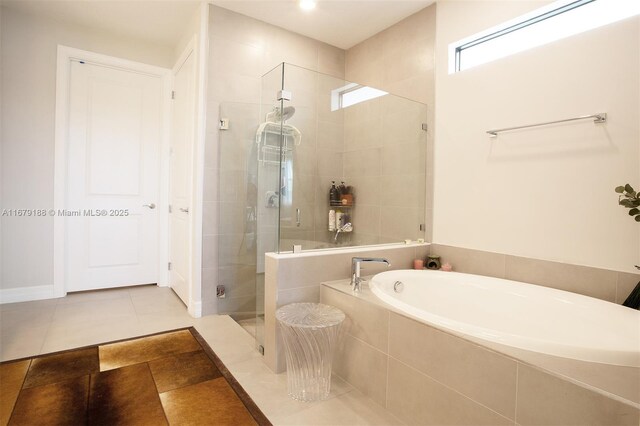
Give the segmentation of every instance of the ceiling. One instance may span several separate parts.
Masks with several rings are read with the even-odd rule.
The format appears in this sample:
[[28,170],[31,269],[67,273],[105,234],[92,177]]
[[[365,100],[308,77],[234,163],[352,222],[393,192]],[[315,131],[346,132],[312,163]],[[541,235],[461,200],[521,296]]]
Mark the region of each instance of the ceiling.
[[175,0],[169,1],[155,0],[5,0],[0,0],[0,5],[27,13],[46,16],[54,20],[72,24],[85,26],[134,38],[174,46],[183,34],[187,25],[198,7],[199,1],[195,0]]
[[304,11],[299,8],[296,0],[211,0],[212,4],[246,15],[335,46],[346,50],[429,5],[436,0],[317,0],[317,7],[311,11]]
[[[316,9],[307,12],[298,8],[296,0],[211,0],[211,3],[344,49],[349,48],[434,2],[436,0],[318,0]],[[44,15],[55,20],[118,33],[122,35],[165,44],[174,45],[180,38],[199,4],[198,0],[0,0],[3,6],[32,14]]]

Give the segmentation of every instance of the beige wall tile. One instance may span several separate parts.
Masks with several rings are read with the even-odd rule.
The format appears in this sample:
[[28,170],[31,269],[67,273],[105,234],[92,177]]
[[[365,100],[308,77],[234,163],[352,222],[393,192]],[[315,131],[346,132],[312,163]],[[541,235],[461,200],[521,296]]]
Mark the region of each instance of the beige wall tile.
[[426,374],[443,384],[490,408],[508,418],[514,419],[516,400],[516,375],[517,365],[516,361],[455,336],[450,335],[418,322],[391,312],[389,338],[389,355]]
[[209,38],[209,56],[210,66],[219,69],[224,69],[225,73],[259,77],[262,75],[260,68],[263,51],[261,47],[231,40],[227,37],[214,35]]
[[327,256],[311,256],[295,258],[280,259],[278,269],[278,289],[281,290],[292,288],[307,286],[318,286],[320,282],[334,280],[349,277],[350,271],[350,264],[346,258],[341,262],[331,262],[338,259],[340,255],[331,255]]
[[615,302],[617,273],[612,271],[548,261],[512,256],[506,256],[506,278],[513,280],[536,284],[581,294],[613,302]]
[[376,176],[380,175],[381,167],[381,150],[378,148],[374,148],[370,149],[365,149],[354,151],[345,152],[344,157],[344,176],[348,179],[352,177],[365,176]]
[[386,398],[387,364],[388,356],[371,346],[350,335],[346,335],[341,346],[337,351],[334,363],[334,370],[339,376],[378,403],[384,406]]
[[345,332],[373,346],[382,352],[386,353],[388,349],[389,335],[389,311],[350,294],[346,294],[322,285],[320,300],[324,303],[338,308],[344,312],[347,317],[343,325]]
[[[317,145],[320,149],[340,153],[343,151],[343,124],[341,119],[342,115],[341,113],[333,113],[326,112],[322,114],[319,108],[318,113]],[[329,121],[331,120],[341,121],[339,122]],[[336,114],[335,118],[331,114]],[[342,175],[342,169],[339,174]]]
[[[380,195],[383,200],[385,206],[404,207],[412,207],[421,208],[421,212],[424,212],[426,191],[425,184],[426,179],[424,173],[416,174],[403,174],[387,175],[382,177],[379,189]],[[383,167],[386,161],[383,161]]]
[[221,102],[238,102],[260,104],[261,82],[259,77],[234,74],[228,74],[223,71],[218,71],[214,69],[211,73],[209,79],[209,99]]
[[343,79],[345,72],[345,51],[330,45],[322,43],[318,45],[318,63],[317,70],[322,73]]
[[363,204],[359,204],[357,208],[353,209],[352,215],[352,219],[354,226],[354,232],[356,232],[371,235],[380,235],[380,207],[374,205],[372,206]]
[[432,255],[440,255],[442,263],[448,262],[452,264],[455,271],[495,277],[501,278],[505,278],[505,255],[469,249],[433,244],[430,249]]
[[311,70],[317,70],[318,62],[318,47],[320,43],[312,39],[288,31],[275,26],[271,26],[272,35],[268,38],[266,52],[266,61],[262,69],[269,69],[279,63],[284,62]]
[[265,312],[264,335],[264,363],[277,374],[285,370],[278,363],[278,355],[281,349],[282,343],[278,341],[278,333],[276,329],[276,321],[275,314],[277,302],[277,295],[278,291],[277,284],[277,277],[269,273],[274,270],[277,272],[277,268],[272,268],[273,264],[267,256],[267,271],[265,274],[265,299],[264,308]]
[[579,386],[523,364],[518,364],[518,390],[517,423],[523,425],[560,425],[564,426],[592,424],[621,425],[630,425],[637,426],[640,421],[640,410],[630,405],[625,404],[588,389]]
[[382,150],[382,157],[381,166],[383,175],[408,174],[421,174],[425,173],[426,157],[426,145],[414,139],[413,143],[399,144],[395,144],[391,146],[385,146]]
[[[318,149],[317,154],[317,174],[323,176],[334,176],[338,177],[342,176],[343,166],[343,155],[341,152],[329,151]],[[323,188],[328,195],[328,188]],[[323,198],[317,201],[325,201]],[[313,191],[308,191],[312,194],[313,194]]]
[[304,287],[278,291],[277,300],[277,308],[281,307],[291,303],[316,303],[320,302],[320,289],[317,285],[313,287]]
[[[380,191],[381,180],[380,176],[368,176],[364,177],[348,177],[348,183],[354,187],[355,193],[355,201],[356,205],[380,205],[381,196]],[[349,171],[345,168],[345,176],[349,176]]]
[[634,274],[628,273],[618,272],[617,277],[616,298],[615,303],[622,304],[630,294],[631,292],[640,281],[640,274]]
[[387,409],[404,421],[413,425],[511,425],[513,422],[464,396],[439,383],[416,370],[390,357],[389,362],[389,372]]
[[211,35],[258,47],[265,47],[267,38],[269,37],[271,26],[263,22],[231,11],[223,8],[211,5],[210,9],[209,26]]
[[380,235],[383,237],[388,237],[398,242],[408,239],[414,240],[422,236],[422,232],[419,228],[420,224],[423,223],[424,214],[424,210],[416,207],[408,207],[382,206],[380,214]]
[[549,355],[515,348],[508,348],[508,354],[526,364],[535,366],[548,372],[562,376],[571,378],[576,381],[619,396],[630,401],[640,404],[640,367],[621,366],[577,360]]
[[372,116],[368,116],[366,121],[353,121],[349,119],[345,119],[344,136],[344,151],[356,151],[371,148],[381,147],[383,143],[383,124],[379,117]]

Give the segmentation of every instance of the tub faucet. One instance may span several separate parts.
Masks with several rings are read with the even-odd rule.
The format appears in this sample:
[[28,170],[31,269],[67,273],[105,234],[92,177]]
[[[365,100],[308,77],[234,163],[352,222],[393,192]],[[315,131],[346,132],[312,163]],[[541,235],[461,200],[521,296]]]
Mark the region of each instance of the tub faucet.
[[368,263],[385,263],[388,267],[391,266],[390,262],[384,258],[374,258],[356,257],[352,257],[351,274],[351,285],[354,292],[358,292],[361,290],[361,286],[362,278],[360,277],[361,267],[361,263],[365,262]]

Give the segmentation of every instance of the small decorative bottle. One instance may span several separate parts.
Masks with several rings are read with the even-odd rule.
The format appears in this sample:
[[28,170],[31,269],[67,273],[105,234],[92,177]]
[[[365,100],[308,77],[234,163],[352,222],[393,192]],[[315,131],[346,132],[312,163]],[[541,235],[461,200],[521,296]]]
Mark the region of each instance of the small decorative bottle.
[[428,255],[427,258],[426,268],[429,269],[433,270],[437,270],[441,268],[440,256],[436,255]]

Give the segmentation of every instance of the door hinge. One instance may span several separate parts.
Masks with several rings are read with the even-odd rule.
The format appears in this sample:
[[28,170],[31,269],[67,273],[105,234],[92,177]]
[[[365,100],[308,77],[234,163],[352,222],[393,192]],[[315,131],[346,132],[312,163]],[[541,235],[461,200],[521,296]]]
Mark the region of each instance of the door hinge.
[[172,206],[170,205],[168,205],[168,212],[171,213],[172,213]]
[[427,131],[428,129],[428,124],[426,123],[422,123],[421,128],[423,131]]
[[170,262],[168,262],[168,269],[170,272],[172,265],[172,263]]
[[175,91],[172,91],[171,94],[171,99],[174,100],[175,98]]

